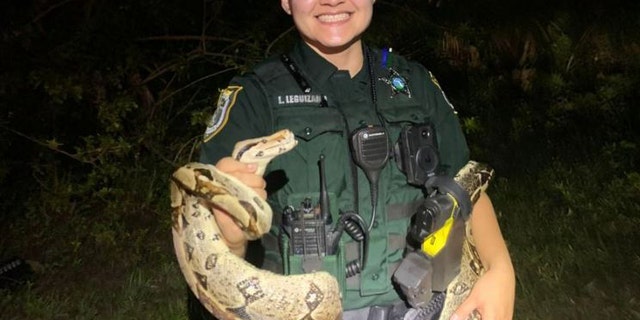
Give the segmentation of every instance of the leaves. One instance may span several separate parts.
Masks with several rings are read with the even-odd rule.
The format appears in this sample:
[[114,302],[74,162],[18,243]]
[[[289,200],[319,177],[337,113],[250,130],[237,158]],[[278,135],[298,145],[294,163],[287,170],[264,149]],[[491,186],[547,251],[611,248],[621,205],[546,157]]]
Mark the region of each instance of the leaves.
[[58,150],[59,148],[62,144],[60,143],[54,138],[46,141],[46,144],[50,149],[54,150]]
[[[177,0],[105,1],[60,1],[26,2],[10,1],[0,4],[0,187],[4,201],[0,210],[2,234],[21,241],[3,242],[3,250],[31,252],[34,256],[69,263],[89,263],[99,248],[106,257],[122,254],[127,244],[148,242],[147,228],[169,226],[166,180],[174,166],[195,159],[202,132],[213,111],[218,88],[224,87],[233,75],[247,71],[266,56],[283,51],[297,38],[290,19],[275,2],[254,0],[185,2]],[[545,208],[561,207],[552,226],[559,238],[579,216],[588,225],[603,224],[600,233],[615,240],[615,232],[632,235],[637,224],[639,177],[640,108],[636,107],[640,82],[640,39],[637,1],[582,2],[576,7],[569,1],[546,2],[470,1],[378,0],[372,24],[365,37],[369,45],[390,48],[423,64],[436,75],[459,113],[474,159],[491,163],[505,182],[513,177],[532,176],[535,182],[508,186],[513,189],[524,188],[515,204],[540,194],[539,205]],[[550,281],[562,277],[570,262],[544,261],[546,251],[577,260],[578,245],[549,248],[530,243],[519,249],[544,262],[538,267]],[[512,234],[527,233],[540,221],[523,213],[526,228],[511,226]]]

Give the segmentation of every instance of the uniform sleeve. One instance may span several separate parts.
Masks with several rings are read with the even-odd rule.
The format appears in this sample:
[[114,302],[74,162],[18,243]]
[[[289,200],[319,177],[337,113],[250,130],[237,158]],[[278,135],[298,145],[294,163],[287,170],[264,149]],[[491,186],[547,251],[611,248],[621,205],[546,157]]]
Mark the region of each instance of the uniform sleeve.
[[454,176],[469,160],[469,150],[457,113],[452,105],[448,100],[436,79],[430,72],[421,66],[421,70],[425,73],[427,87],[429,94],[428,98],[431,105],[435,106],[431,118],[435,128],[437,139],[440,158],[440,167],[448,176]]
[[266,97],[262,88],[255,76],[249,75],[233,78],[228,87],[220,91],[216,107],[203,136],[203,141],[200,152],[200,163],[214,164],[221,158],[231,155],[234,146],[237,142],[266,135],[270,133],[272,125],[271,116]]
[[[232,79],[228,87],[220,91],[215,110],[204,133],[202,145],[200,151],[200,163],[216,164],[219,159],[231,155],[235,144],[240,141],[267,135],[272,133],[273,127],[272,116],[265,91],[255,75],[251,74]],[[274,268],[269,270],[275,271],[277,266],[281,266],[279,252],[269,251],[263,254],[260,245],[256,242],[250,242],[245,259],[255,265]],[[263,238],[274,239],[271,235],[267,234]]]

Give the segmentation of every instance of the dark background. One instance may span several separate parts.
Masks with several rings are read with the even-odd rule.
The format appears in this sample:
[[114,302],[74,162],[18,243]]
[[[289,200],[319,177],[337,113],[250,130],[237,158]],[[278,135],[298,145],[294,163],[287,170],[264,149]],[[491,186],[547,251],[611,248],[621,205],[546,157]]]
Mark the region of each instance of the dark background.
[[[0,260],[18,257],[29,261],[33,274],[23,276],[18,286],[7,286],[1,305],[17,318],[39,318],[22,302],[49,296],[66,297],[82,291],[77,282],[111,281],[136,268],[151,273],[162,263],[175,267],[169,233],[168,177],[176,167],[197,158],[199,140],[214,109],[218,91],[234,75],[245,71],[265,57],[286,49],[296,37],[290,18],[283,13],[277,1],[227,0],[192,1],[164,0],[112,1],[103,0],[11,1],[0,3],[0,232]],[[490,190],[518,273],[517,317],[524,318],[619,318],[640,319],[637,298],[640,260],[635,244],[640,224],[639,124],[640,38],[640,2],[632,1],[387,0],[377,0],[373,22],[364,39],[371,45],[388,48],[422,63],[434,73],[458,111],[475,160],[487,162],[496,169],[498,177]],[[111,318],[110,307],[98,306],[92,317]]]

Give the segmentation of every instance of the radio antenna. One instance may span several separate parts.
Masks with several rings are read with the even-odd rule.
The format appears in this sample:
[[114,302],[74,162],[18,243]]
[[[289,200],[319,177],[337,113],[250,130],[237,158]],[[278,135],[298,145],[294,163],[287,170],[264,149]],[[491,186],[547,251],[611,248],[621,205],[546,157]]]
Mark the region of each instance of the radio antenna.
[[320,211],[322,218],[325,222],[325,224],[331,224],[331,220],[332,218],[330,212],[330,202],[327,189],[326,180],[324,160],[325,158],[324,154],[320,154],[319,162],[320,172],[320,197],[319,201],[320,207]]

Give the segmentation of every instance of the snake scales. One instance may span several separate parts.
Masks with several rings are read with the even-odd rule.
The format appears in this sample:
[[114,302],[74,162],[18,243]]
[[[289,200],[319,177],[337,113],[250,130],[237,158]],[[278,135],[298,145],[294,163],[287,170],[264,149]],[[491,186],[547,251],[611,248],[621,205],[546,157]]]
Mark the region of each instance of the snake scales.
[[[259,269],[232,253],[223,240],[212,213],[214,207],[224,210],[232,215],[249,240],[258,239],[269,230],[272,218],[272,211],[268,204],[251,189],[233,177],[218,170],[214,166],[200,163],[190,163],[176,170],[171,179],[172,230],[175,253],[185,280],[195,295],[208,310],[219,319],[340,319],[342,314],[340,290],[336,279],[328,273],[322,271],[308,274],[286,276]],[[263,174],[267,164],[275,157],[294,148],[298,142],[290,130],[282,130],[270,136],[242,141],[236,144],[232,157],[243,162],[258,164],[257,174]],[[466,240],[463,246],[464,251],[460,273],[449,286],[444,308],[440,318],[447,319],[468,294],[470,289],[483,269],[473,244],[468,225]],[[472,195],[473,203],[487,184],[492,172],[476,162],[470,162],[455,178]]]

